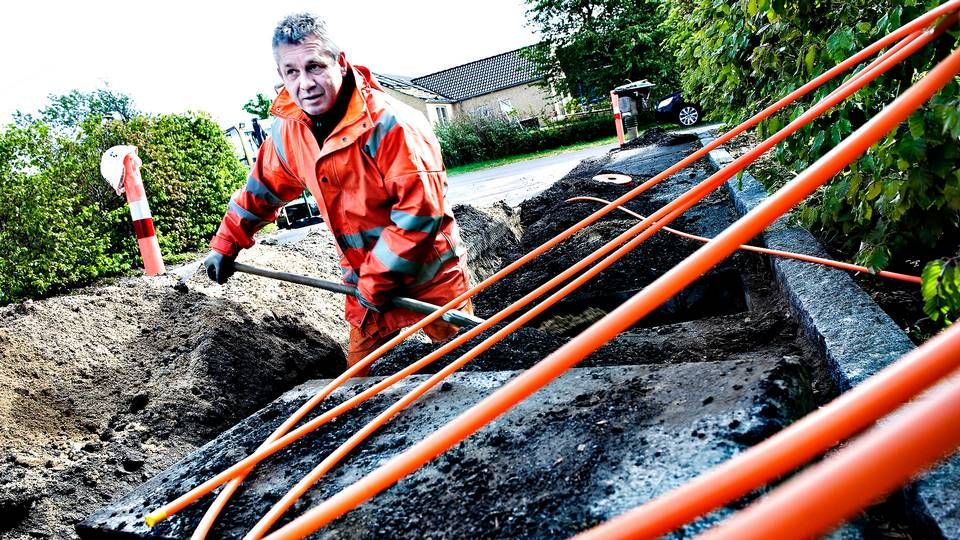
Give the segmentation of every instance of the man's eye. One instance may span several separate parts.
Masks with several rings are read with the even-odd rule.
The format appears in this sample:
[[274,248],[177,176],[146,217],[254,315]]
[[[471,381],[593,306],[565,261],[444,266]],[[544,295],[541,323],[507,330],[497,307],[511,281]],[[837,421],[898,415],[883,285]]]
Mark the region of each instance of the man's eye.
[[296,74],[296,70],[290,69],[286,71],[286,74],[289,76],[295,75]]
[[312,73],[317,73],[321,71],[322,71],[323,67],[319,65],[315,64],[313,65],[308,66],[308,71]]

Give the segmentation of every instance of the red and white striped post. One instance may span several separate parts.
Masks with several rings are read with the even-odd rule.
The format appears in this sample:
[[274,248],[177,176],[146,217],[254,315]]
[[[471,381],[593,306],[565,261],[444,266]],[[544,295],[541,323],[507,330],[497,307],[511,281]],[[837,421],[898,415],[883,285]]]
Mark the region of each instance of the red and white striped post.
[[622,121],[622,115],[619,106],[619,96],[613,91],[610,92],[616,131],[619,144],[621,147],[625,142],[624,127]]
[[123,145],[113,147],[104,153],[101,162],[101,172],[105,179],[112,185],[119,195],[125,193],[128,203],[145,270],[146,275],[151,276],[164,273],[165,269],[155,231],[151,214],[139,169],[143,162],[136,154],[136,147]]

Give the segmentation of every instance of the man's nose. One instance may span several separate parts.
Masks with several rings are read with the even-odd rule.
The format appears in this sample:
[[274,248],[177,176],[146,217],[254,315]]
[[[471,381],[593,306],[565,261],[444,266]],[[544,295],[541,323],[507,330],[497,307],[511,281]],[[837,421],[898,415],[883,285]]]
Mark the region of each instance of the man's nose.
[[302,70],[299,79],[299,86],[301,89],[308,90],[316,86],[316,82],[310,75],[306,70]]

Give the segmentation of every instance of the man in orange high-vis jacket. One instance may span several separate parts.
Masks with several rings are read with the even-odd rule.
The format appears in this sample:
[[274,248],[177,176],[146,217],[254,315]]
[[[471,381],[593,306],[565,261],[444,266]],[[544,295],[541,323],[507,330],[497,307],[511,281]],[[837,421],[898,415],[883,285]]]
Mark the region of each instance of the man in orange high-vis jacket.
[[[441,306],[467,290],[461,235],[445,196],[446,176],[438,141],[423,115],[387,95],[366,68],[349,64],[344,53],[333,43],[321,18],[308,14],[297,14],[280,21],[273,36],[273,51],[284,87],[270,109],[276,118],[245,186],[232,196],[226,215],[210,244],[213,251],[204,263],[210,278],[222,284],[233,272],[233,261],[240,249],[252,247],[254,233],[277,216],[283,205],[299,196],[306,187],[314,195],[324,219],[335,237],[345,283],[357,286],[358,297],[346,297],[346,318],[351,328],[347,365],[353,365],[423,315],[388,305],[391,296],[407,296]],[[447,339],[458,329],[439,320],[423,330],[435,341]],[[472,310],[468,301],[461,309]]]

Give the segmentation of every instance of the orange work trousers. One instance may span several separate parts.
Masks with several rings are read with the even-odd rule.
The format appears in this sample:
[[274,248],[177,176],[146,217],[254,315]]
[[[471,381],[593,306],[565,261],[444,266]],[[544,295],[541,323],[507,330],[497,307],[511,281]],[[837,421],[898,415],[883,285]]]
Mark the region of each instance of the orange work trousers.
[[[351,325],[347,357],[347,367],[353,366],[389,340],[398,335],[400,331],[395,331],[386,335],[379,335],[369,336],[365,335],[357,328]],[[422,328],[423,331],[432,342],[437,343],[450,339],[460,328],[440,319]],[[472,301],[468,299],[464,305],[459,310],[473,315],[473,308]],[[355,376],[365,376],[369,375],[370,365],[358,372]]]

